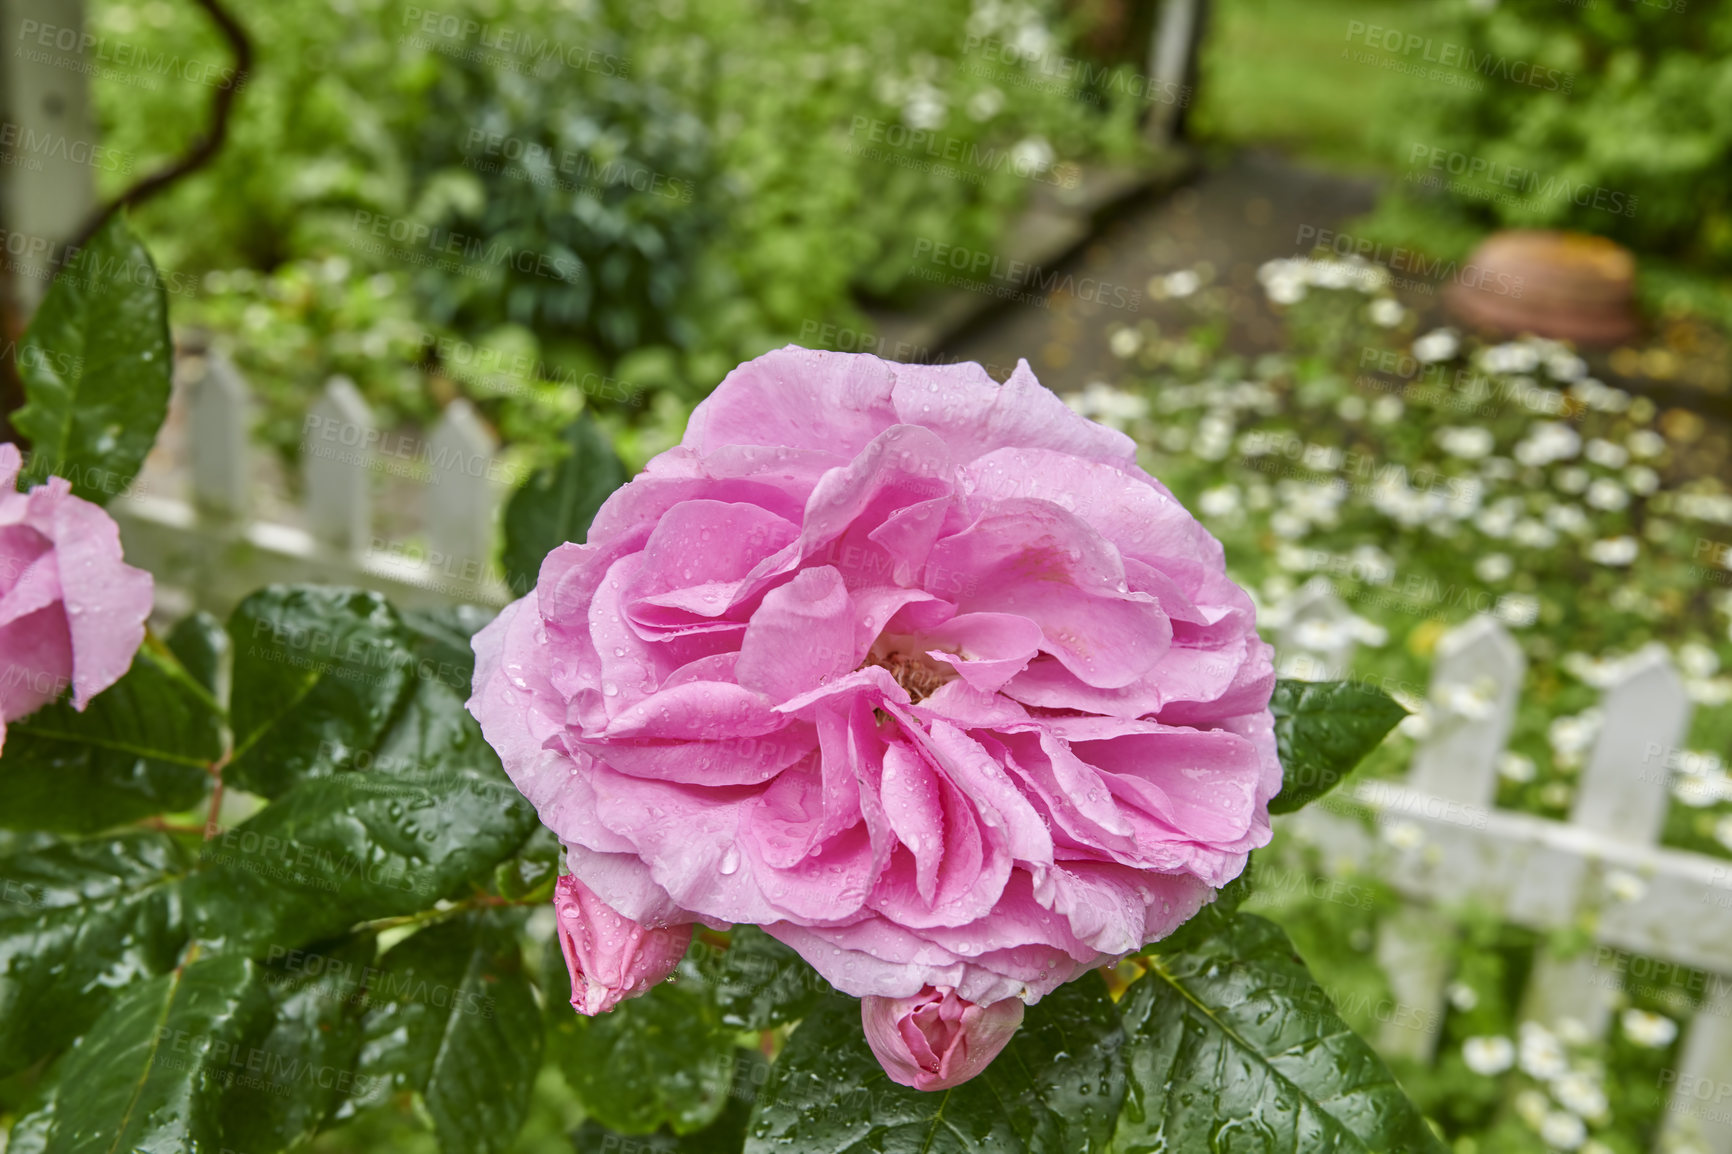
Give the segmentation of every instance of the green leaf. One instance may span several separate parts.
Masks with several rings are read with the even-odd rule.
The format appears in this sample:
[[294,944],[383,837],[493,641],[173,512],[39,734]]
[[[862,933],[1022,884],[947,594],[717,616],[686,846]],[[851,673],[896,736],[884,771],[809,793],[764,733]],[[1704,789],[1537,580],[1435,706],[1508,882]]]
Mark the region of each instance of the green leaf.
[[793,950],[755,926],[741,925],[732,930],[726,950],[705,949],[700,956],[700,970],[719,1008],[723,1023],[737,1030],[761,1030],[802,1018],[832,987]]
[[520,846],[537,823],[533,809],[511,785],[448,774],[386,774],[353,772],[305,781],[248,820],[206,841],[200,865],[183,887],[195,937],[249,952],[292,948],[335,935],[362,921],[418,912],[440,899],[463,894]]
[[233,647],[222,623],[212,615],[201,610],[188,615],[176,624],[167,640],[168,647],[191,677],[226,711],[228,698],[229,668],[232,657]]
[[421,929],[386,953],[369,982],[370,1005],[363,1023],[364,1040],[357,1070],[357,1095],[337,1110],[344,1119],[401,1091],[413,1091],[422,1098],[446,1154],[483,1154],[510,1149],[526,1116],[543,1046],[541,1016],[517,946],[514,918],[478,911]]
[[171,389],[172,347],[168,325],[166,296],[147,251],[117,214],[51,285],[19,349],[16,362],[28,402],[12,416],[13,425],[33,443],[27,477],[38,484],[51,472],[69,479],[76,494],[101,505],[132,483],[165,418]]
[[0,764],[0,786],[7,796],[0,825],[75,833],[92,833],[146,816],[191,808],[204,797],[211,780],[205,766],[222,755],[221,713],[207,692],[182,668],[168,649],[150,638],[135,656],[128,672],[112,686],[92,699],[82,714],[65,702],[46,707],[11,728]]
[[735,1049],[733,1085],[721,1114],[709,1126],[681,1136],[665,1128],[644,1136],[626,1136],[605,1127],[593,1120],[586,1121],[572,1136],[576,1154],[735,1154],[741,1152],[754,1098],[767,1079],[769,1064],[761,1054],[753,1050]]
[[626,472],[605,436],[586,416],[579,416],[561,434],[568,452],[561,460],[534,473],[511,498],[504,513],[504,566],[511,589],[519,596],[535,585],[545,556],[562,543],[583,541],[597,511],[610,494],[628,480]]
[[1393,1151],[1444,1154],[1446,1150],[1371,1047],[1349,1031],[1280,928],[1255,915],[1239,914],[1218,933],[1189,949],[1155,955],[1150,972],[1130,987],[1121,1002],[1132,1085],[1113,1145],[1116,1154],[1168,1151],[1248,1149],[1277,1154]]
[[1239,907],[1252,895],[1254,888],[1253,876],[1256,857],[1251,855],[1239,876],[1216,892],[1213,900],[1166,938],[1148,946],[1140,953],[1149,954],[1181,950],[1215,935],[1235,919]]
[[417,665],[407,632],[387,602],[376,593],[315,586],[273,586],[247,597],[227,622],[235,654],[231,718],[236,752],[224,776],[239,787],[274,799],[301,781],[338,772],[360,753],[370,750],[390,719]]
[[361,1043],[360,1008],[366,976],[376,957],[377,943],[370,933],[301,950],[281,951],[258,971],[271,1002],[271,1012],[243,1042],[240,1050],[249,1060],[248,1077],[231,1084],[220,1103],[224,1145],[249,1154],[274,1154],[308,1141],[342,1101],[368,1088],[353,1074]]
[[1091,973],[1052,992],[1030,1009],[1012,1042],[980,1075],[948,1091],[922,1092],[891,1083],[870,1052],[863,1034],[858,1000],[833,995],[800,1024],[774,1066],[756,1107],[745,1150],[749,1154],[856,1154],[984,1153],[1074,1154],[1105,1150],[1126,1092],[1122,1034],[1117,1013],[1098,974]]
[[141,977],[172,970],[186,939],[180,903],[173,884],[188,866],[172,839],[156,833],[134,833],[95,841],[53,844],[0,857],[0,1077],[67,1046],[102,1014],[118,988]]
[[595,1018],[579,1015],[565,1002],[569,984],[549,979],[555,995],[547,998],[551,1019],[550,1044],[567,1081],[593,1119],[608,1128],[627,1134],[647,1134],[665,1125],[676,1133],[690,1133],[714,1123],[728,1101],[734,1068],[735,1042],[701,983],[689,969],[684,979],[665,982]]
[[253,963],[238,956],[200,958],[171,972],[129,986],[77,1046],[60,1061],[44,1154],[113,1154],[118,1151],[168,1151],[217,1150],[222,1146],[219,1101],[225,1085],[245,1076],[252,1056],[241,1042],[270,1011]]
[[356,755],[343,767],[387,773],[442,772],[475,776],[503,783],[508,782],[496,753],[486,742],[477,722],[464,706],[468,696],[466,688],[462,693],[437,680],[416,680],[389,727],[372,750]]
[[1308,682],[1284,680],[1278,682],[1271,701],[1278,752],[1284,770],[1282,791],[1269,804],[1271,814],[1291,813],[1326,794],[1376,746],[1407,712],[1385,693],[1356,682]]
[[460,605],[433,609],[407,609],[399,611],[404,624],[411,634],[412,643],[418,658],[431,664],[430,677],[463,692],[466,698],[473,679],[474,655],[471,643],[473,636],[497,615],[496,610],[469,605]]

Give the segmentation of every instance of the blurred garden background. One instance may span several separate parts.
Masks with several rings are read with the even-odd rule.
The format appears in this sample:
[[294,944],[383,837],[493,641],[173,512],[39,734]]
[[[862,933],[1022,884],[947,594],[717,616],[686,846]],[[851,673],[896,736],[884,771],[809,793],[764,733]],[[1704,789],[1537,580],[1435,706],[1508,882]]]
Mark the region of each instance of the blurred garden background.
[[[1287,628],[1294,597],[1320,579],[1351,612],[1302,648],[1351,655],[1333,674],[1383,680],[1415,714],[1360,773],[1397,778],[1440,707],[1425,695],[1439,637],[1481,612],[1500,619],[1528,658],[1520,710],[1499,769],[1498,806],[1554,819],[1569,815],[1602,690],[1622,659],[1656,642],[1671,655],[1695,708],[1685,749],[1672,751],[1664,845],[1732,861],[1732,229],[1732,7],[1695,0],[1216,0],[1202,5],[1194,60],[1162,72],[1159,3],[1114,0],[236,0],[252,63],[236,87],[233,49],[203,4],[187,0],[85,0],[89,132],[81,166],[100,204],[197,146],[218,92],[233,87],[233,111],[212,157],[128,214],[163,270],[180,355],[224,354],[252,387],[262,509],[293,517],[307,408],[333,374],[350,378],[384,430],[425,429],[454,398],[467,398],[518,473],[557,464],[580,415],[602,431],[629,473],[678,440],[692,407],[737,363],[788,342],[903,360],[978,360],[1001,380],[1021,357],[1072,406],[1137,438],[1148,466],[1225,542],[1230,571],[1257,596],[1271,637]],[[1591,924],[1547,938],[1471,908],[1451,911],[1436,943],[1454,975],[1433,1055],[1396,1068],[1459,1152],[1650,1151],[1666,1132],[1664,1078],[1704,1000],[1699,971],[1623,987],[1606,1035],[1530,1022],[1522,993],[1536,955],[1590,940]],[[1375,1035],[1393,987],[1372,943],[1398,901],[1384,879],[1342,875],[1323,847],[1293,845],[1294,876],[1251,900],[1287,928],[1355,1028]],[[408,1095],[315,1142],[321,1152],[436,1148]],[[551,1060],[519,1148],[566,1151],[586,1114]],[[14,132],[4,141],[7,188],[76,149]],[[56,56],[53,6],[8,18],[8,52]],[[9,239],[8,339],[20,332],[41,266]],[[418,478],[379,476],[383,518]],[[1521,230],[1549,230],[1538,248],[1509,247]]]

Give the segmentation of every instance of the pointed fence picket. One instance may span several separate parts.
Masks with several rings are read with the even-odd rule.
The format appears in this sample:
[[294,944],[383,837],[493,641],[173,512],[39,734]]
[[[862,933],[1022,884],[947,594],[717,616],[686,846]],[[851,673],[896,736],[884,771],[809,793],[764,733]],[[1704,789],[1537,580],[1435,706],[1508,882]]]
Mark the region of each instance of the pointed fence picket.
[[[1484,614],[1446,634],[1439,642],[1420,743],[1405,781],[1364,781],[1345,797],[1285,819],[1301,840],[1327,848],[1326,859],[1388,880],[1410,905],[1381,920],[1376,954],[1389,973],[1399,1012],[1390,1014],[1379,1044],[1385,1052],[1423,1060],[1433,1057],[1451,976],[1438,964],[1440,940],[1451,933],[1450,907],[1490,905],[1508,922],[1544,932],[1591,926],[1592,944],[1572,953],[1542,949],[1530,976],[1523,1017],[1596,1036],[1606,1033],[1620,992],[1659,965],[1700,971],[1701,1005],[1687,1028],[1678,1063],[1655,1089],[1669,1097],[1662,1146],[1691,1139],[1711,1151],[1732,1150],[1732,871],[1724,860],[1658,846],[1670,794],[1670,774],[1688,733],[1692,704],[1666,650],[1655,645],[1628,658],[1602,693],[1600,729],[1583,769],[1568,821],[1556,821],[1496,808],[1497,769],[1509,738],[1526,666],[1519,648],[1496,619]],[[1309,613],[1328,602],[1311,595]]]
[[[466,400],[453,401],[423,438],[395,435],[390,460],[380,457],[381,432],[353,381],[334,376],[313,402],[303,424],[300,451],[305,499],[293,524],[251,519],[256,464],[249,440],[254,408],[246,382],[224,355],[214,351],[182,360],[185,443],[186,500],[156,490],[148,477],[109,505],[121,529],[127,559],[155,573],[161,602],[168,614],[195,605],[222,613],[255,588],[277,582],[322,582],[376,589],[408,608],[464,603],[503,605],[512,595],[493,560],[497,513],[504,492],[496,442]],[[373,502],[376,485],[385,468],[422,467],[428,476],[421,528],[406,545],[376,538]]]

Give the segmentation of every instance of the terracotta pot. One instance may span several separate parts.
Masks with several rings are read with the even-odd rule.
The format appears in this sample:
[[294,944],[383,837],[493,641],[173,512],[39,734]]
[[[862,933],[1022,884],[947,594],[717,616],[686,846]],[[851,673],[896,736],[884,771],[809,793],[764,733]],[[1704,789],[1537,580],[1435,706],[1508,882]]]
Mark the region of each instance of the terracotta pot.
[[1510,230],[1494,233],[1477,248],[1446,289],[1445,298],[1452,312],[1469,326],[1492,335],[1513,336],[1525,333],[1587,345],[1616,345],[1635,337],[1639,321],[1634,305],[1635,258],[1627,249],[1605,238],[1581,233],[1533,230]]

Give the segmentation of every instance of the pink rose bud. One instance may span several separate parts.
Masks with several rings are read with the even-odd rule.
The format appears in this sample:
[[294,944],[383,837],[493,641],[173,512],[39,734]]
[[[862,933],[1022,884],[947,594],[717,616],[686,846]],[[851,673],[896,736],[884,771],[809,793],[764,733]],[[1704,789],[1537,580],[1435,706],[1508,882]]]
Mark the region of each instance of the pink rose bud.
[[1014,996],[983,1006],[964,1000],[950,987],[927,987],[915,997],[895,998],[869,996],[862,999],[862,1021],[868,1044],[892,1081],[923,1091],[944,1090],[960,1084],[980,1073],[1006,1045],[1024,1018],[1025,1004]]
[[613,1009],[619,1002],[644,993],[671,974],[687,950],[691,935],[691,923],[664,928],[649,928],[619,914],[573,875],[559,877],[554,895],[559,938],[571,980],[571,1005],[580,1013],[590,1017]]
[[143,637],[154,598],[151,575],[123,563],[117,525],[101,507],[72,495],[68,482],[58,476],[24,494],[14,491],[22,460],[16,446],[0,443],[0,746],[7,721],[17,720],[54,701],[70,687],[74,707],[80,710],[127,671]]

